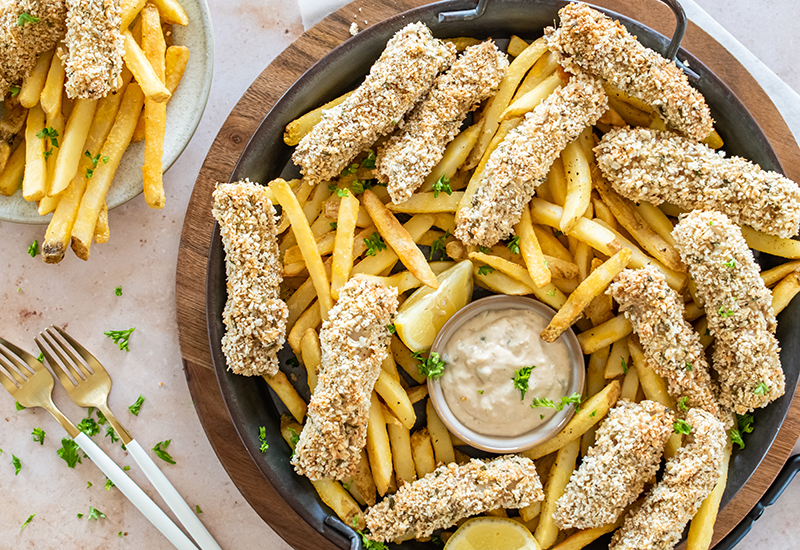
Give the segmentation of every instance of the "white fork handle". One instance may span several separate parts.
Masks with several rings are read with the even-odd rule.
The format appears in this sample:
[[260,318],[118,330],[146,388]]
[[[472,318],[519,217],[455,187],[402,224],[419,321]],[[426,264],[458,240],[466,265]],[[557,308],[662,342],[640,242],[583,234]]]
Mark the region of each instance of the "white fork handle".
[[84,433],[80,433],[74,440],[79,446],[100,469],[145,517],[179,550],[198,550],[192,542],[177,526],[144,492],[136,483],[132,481],[122,469],[114,462]]
[[184,500],[175,488],[135,439],[125,446],[131,455],[161,496],[202,550],[222,550],[218,544],[199,519],[195,513]]

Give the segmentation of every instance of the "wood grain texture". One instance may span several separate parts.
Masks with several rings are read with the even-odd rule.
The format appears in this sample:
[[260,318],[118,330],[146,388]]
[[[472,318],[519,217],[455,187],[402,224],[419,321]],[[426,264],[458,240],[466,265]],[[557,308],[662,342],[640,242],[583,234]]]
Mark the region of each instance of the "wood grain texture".
[[[187,211],[181,237],[176,279],[177,311],[181,351],[187,380],[200,420],[217,455],[236,486],[259,515],[291,545],[298,549],[317,549],[334,547],[299,517],[280,497],[262,476],[239,440],[232,436],[235,431],[221,396],[213,370],[206,328],[205,289],[207,258],[214,221],[211,215],[211,195],[216,181],[227,181],[243,149],[265,115],[287,88],[314,63],[350,36],[349,27],[353,14],[361,9],[359,20],[378,22],[403,11],[426,4],[425,0],[357,0],[324,20],[304,34],[272,62],[254,82],[234,108],[216,138],[200,171]],[[788,176],[795,181],[800,181],[800,152],[780,114],[762,89],[730,53],[698,27],[690,22],[682,45],[700,59],[728,84],[763,128]],[[718,542],[745,516],[768,488],[786,460],[800,432],[800,400],[795,399],[784,424],[767,456],[748,483],[719,515],[714,541]],[[656,0],[597,0],[593,3],[634,18],[668,36],[673,32],[674,22],[671,11]]]

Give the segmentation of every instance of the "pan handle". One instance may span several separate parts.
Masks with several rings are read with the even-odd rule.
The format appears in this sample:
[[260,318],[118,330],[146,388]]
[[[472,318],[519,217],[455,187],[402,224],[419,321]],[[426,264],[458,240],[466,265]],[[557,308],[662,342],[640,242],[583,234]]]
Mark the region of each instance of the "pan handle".
[[[665,53],[667,59],[675,60],[679,48],[686,29],[687,21],[685,13],[680,3],[676,0],[659,0],[671,8],[676,18],[676,28],[670,43]],[[474,9],[461,10],[449,12],[442,12],[438,14],[438,18],[439,22],[448,22],[472,20],[481,16],[485,11],[489,0],[479,0],[477,5]]]
[[759,519],[767,507],[775,503],[796,475],[800,470],[800,454],[792,457],[786,463],[762,498],[737,526],[721,541],[714,548],[714,550],[731,550],[739,543],[752,528],[755,521]]

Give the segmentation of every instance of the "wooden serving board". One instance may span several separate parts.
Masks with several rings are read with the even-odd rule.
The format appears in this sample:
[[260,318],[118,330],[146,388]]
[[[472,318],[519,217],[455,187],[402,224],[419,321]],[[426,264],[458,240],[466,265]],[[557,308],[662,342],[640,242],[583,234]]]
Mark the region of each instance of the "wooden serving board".
[[[359,14],[359,21],[379,22],[404,11],[429,3],[425,0],[356,0],[310,29],[274,60],[251,85],[230,114],[211,147],[197,179],[185,218],[180,244],[176,281],[180,345],[186,377],[200,420],[217,455],[236,486],[259,515],[295,549],[335,548],[287,505],[261,474],[238,439],[219,390],[212,365],[206,328],[205,293],[207,258],[214,221],[211,214],[211,195],[216,181],[227,181],[242,151],[268,111],[287,89],[313,64],[350,37],[349,30],[354,12]],[[742,65],[716,41],[694,24],[689,23],[682,46],[700,59],[730,86],[764,130],[788,176],[795,181],[800,181],[800,151],[783,119],[766,94]],[[800,433],[800,399],[795,399],[786,420],[766,458],[747,484],[718,516],[714,542],[718,542],[748,513],[770,485],[786,460]],[[654,0],[592,0],[597,4],[635,19],[670,37],[674,28],[674,18],[669,8]]]

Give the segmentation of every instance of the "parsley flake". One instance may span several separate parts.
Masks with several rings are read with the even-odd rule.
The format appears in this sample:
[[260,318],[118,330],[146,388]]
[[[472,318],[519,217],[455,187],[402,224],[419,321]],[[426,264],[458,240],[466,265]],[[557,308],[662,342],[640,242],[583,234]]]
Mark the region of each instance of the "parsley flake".
[[34,513],[29,516],[22,525],[21,527],[21,531],[32,521],[36,514]]
[[42,428],[35,427],[32,432],[33,442],[39,442],[43,446],[46,434],[46,433]]
[[82,519],[84,514],[82,513],[77,513],[77,515],[78,519]]
[[105,486],[105,490],[107,490],[107,491],[114,487],[115,485],[112,480],[111,481],[108,477],[106,480]]
[[348,195],[348,190],[343,188],[337,188],[336,193],[338,197],[347,197]]
[[692,427],[689,423],[682,419],[678,419],[673,425],[674,433],[686,435],[691,433]]
[[138,416],[141,409],[142,404],[145,402],[145,398],[140,394],[136,401],[132,405],[128,407],[129,411],[136,416]]
[[736,264],[735,259],[731,258],[729,261],[725,262],[722,263],[722,265],[728,268],[732,269],[736,267]]
[[388,548],[384,542],[378,542],[368,538],[362,531],[358,531],[358,532],[362,539],[362,545],[365,550],[388,550]]
[[[92,482],[88,481],[87,482],[87,489],[92,487]],[[82,517],[82,514],[79,514],[79,517]]]
[[23,11],[18,17],[17,26],[23,26],[30,23],[36,23],[40,21],[40,17],[33,16]]
[[755,388],[754,393],[756,395],[766,395],[770,390],[769,386],[766,383],[762,382]]
[[567,396],[561,398],[561,402],[557,410],[561,411],[566,406],[572,404],[576,404],[576,412],[580,410],[580,407],[582,402],[582,398],[580,393],[576,392],[571,395],[567,397]]
[[164,461],[174,465],[176,463],[169,453],[165,450],[171,444],[171,439],[157,443],[152,449],[158,458]]
[[44,361],[44,357],[42,352],[40,352],[40,353],[37,357],[37,361],[39,361],[41,363],[45,362]]
[[77,426],[78,429],[87,435],[91,437],[99,433],[100,429],[95,420],[90,417],[87,417],[80,421],[80,422]]
[[732,443],[733,444],[738,445],[739,449],[740,450],[745,448],[745,444],[741,435],[740,431],[735,428],[728,429],[728,434]]
[[25,410],[27,408],[18,402],[15,402],[15,407],[17,411]]
[[595,410],[592,411],[589,416],[591,417],[595,417],[597,412],[596,408]]
[[18,475],[21,469],[21,462],[19,458],[12,454],[12,463],[15,469],[15,476]]
[[621,358],[621,364],[623,371],[624,374],[627,374],[629,370],[629,367],[625,357]]
[[89,150],[85,151],[84,156],[88,158],[90,160],[92,164],[92,168],[96,168],[100,159],[100,155],[99,152],[96,156],[92,156]]
[[269,446],[266,442],[266,427],[262,426],[259,428],[259,432],[260,452],[265,453]]
[[534,397],[530,407],[533,408],[546,407],[553,408],[557,408],[556,404],[552,400],[544,398],[538,398]]
[[117,297],[122,296],[122,288],[123,287],[119,286],[115,288],[114,292]]
[[22,89],[18,86],[10,86],[9,88],[10,94],[12,98],[18,96],[21,90]]
[[685,363],[685,367],[687,371],[691,371],[693,370],[693,366],[691,363],[687,362]]
[[515,254],[519,254],[520,253],[520,249],[519,245],[520,237],[518,236],[514,236],[506,245],[509,250],[513,253]]
[[426,377],[433,380],[440,378],[443,374],[446,363],[441,359],[439,354],[435,352],[430,354],[429,359],[422,359],[420,351],[413,355],[422,362],[418,366],[419,372]]
[[390,334],[396,334],[396,328],[394,324],[390,324],[386,327]]
[[198,504],[197,506],[196,504],[196,513],[198,514],[202,514],[203,512]]
[[433,261],[434,256],[437,252],[441,252],[443,257],[446,255],[445,249],[446,241],[447,237],[449,237],[449,231],[446,231],[446,233],[432,242],[430,249],[430,260]]
[[489,254],[491,253],[491,249],[487,247],[478,245],[478,249],[479,251],[484,254]]
[[719,308],[718,313],[721,317],[730,317],[734,315],[734,312],[729,308],[727,308],[723,306]]
[[482,394],[484,394],[484,390],[478,390],[478,394],[484,395]]
[[110,437],[112,442],[113,443],[117,442],[120,438],[117,435],[113,427],[112,426],[108,426],[106,430],[105,438],[106,437]]
[[93,175],[94,170],[89,168],[86,169],[86,173],[85,175],[86,179],[90,179],[94,176]]
[[488,265],[483,265],[479,267],[478,272],[479,275],[483,275],[485,276],[490,274],[494,272],[495,270],[494,268]]
[[359,194],[364,192],[364,191],[373,187],[373,185],[370,181],[364,180],[354,180],[351,185],[351,189],[354,194]]
[[106,515],[97,509],[91,506],[90,505],[89,511],[88,520],[98,520],[101,518],[106,518]]
[[62,447],[57,450],[57,454],[65,461],[70,468],[75,468],[76,464],[81,462],[81,458],[78,454],[78,445],[74,440],[67,438],[61,438]]
[[376,152],[369,148],[367,156],[361,163],[362,168],[372,169],[376,168]]
[[59,137],[59,132],[52,127],[47,127],[42,130],[36,134],[36,137],[42,139],[49,139],[52,147],[57,149],[59,146],[57,138]]
[[438,198],[439,194],[443,192],[448,195],[452,195],[452,189],[450,183],[449,185],[450,178],[443,174],[433,185],[432,187],[435,198]]
[[329,224],[332,230],[337,230],[338,224],[337,222],[330,222]]
[[119,349],[124,351],[129,352],[129,339],[131,335],[135,330],[135,327],[126,330],[120,331],[111,330],[104,332],[104,335],[112,339],[114,343],[118,345]]
[[554,297],[556,292],[556,290],[555,288],[550,290],[546,292],[549,296]]
[[681,411],[688,411],[688,404],[687,406],[688,400],[688,396],[684,396],[680,398],[678,402],[678,406]]
[[350,165],[345,168],[341,171],[341,176],[346,176],[354,174],[356,172],[360,165],[357,163],[351,163]]
[[516,370],[512,379],[514,386],[514,388],[520,390],[521,394],[521,399],[522,401],[529,388],[529,380],[532,370],[536,368],[535,364],[534,366],[526,366]]
[[28,246],[28,253],[32,258],[36,257],[39,253],[39,244],[38,240],[34,240],[32,244]]
[[363,239],[364,242],[368,248],[366,252],[365,252],[367,256],[372,256],[376,255],[379,251],[386,250],[387,246],[381,237],[378,232],[374,232],[371,236]]

